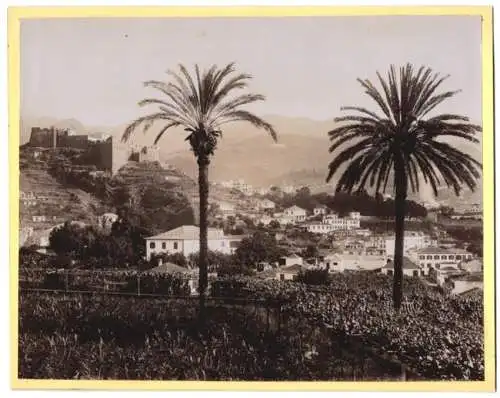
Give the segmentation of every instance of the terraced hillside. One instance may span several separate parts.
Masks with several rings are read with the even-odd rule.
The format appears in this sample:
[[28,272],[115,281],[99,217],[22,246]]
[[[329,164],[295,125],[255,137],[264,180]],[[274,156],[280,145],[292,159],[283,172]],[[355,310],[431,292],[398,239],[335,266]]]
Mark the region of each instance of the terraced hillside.
[[20,223],[22,242],[33,243],[26,236],[37,236],[54,226],[70,220],[83,222],[87,224],[97,224],[98,216],[106,212],[117,212],[119,208],[127,207],[129,213],[140,225],[153,233],[161,232],[185,224],[196,223],[193,208],[198,208],[198,190],[195,182],[174,168],[155,162],[128,162],[113,176],[96,170],[92,165],[81,164],[81,155],[75,151],[49,150],[21,147],[20,152]]

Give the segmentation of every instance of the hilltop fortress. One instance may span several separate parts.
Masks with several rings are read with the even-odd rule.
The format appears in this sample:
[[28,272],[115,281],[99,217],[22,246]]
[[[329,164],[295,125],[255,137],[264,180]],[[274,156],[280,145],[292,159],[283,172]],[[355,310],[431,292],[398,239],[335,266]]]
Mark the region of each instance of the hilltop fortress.
[[70,148],[89,152],[90,157],[97,168],[105,171],[114,172],[113,163],[113,137],[102,134],[74,134],[70,129],[58,129],[53,127],[47,128],[33,127],[31,131],[30,138],[28,145],[31,147],[44,148]]

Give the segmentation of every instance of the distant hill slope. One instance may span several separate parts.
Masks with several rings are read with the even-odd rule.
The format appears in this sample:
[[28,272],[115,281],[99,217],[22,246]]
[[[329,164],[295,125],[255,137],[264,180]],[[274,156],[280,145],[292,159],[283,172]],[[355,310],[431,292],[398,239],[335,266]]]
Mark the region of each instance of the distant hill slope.
[[[266,133],[243,123],[230,124],[224,130],[224,135],[210,166],[209,180],[213,182],[231,179],[243,179],[248,183],[257,187],[267,187],[271,185],[315,185],[319,189],[328,191],[334,187],[336,177],[329,185],[324,184],[328,165],[334,156],[328,152],[329,142],[327,132],[335,127],[333,120],[319,121],[303,118],[293,118],[270,115],[263,117],[278,130],[279,141],[276,145]],[[23,117],[21,121],[21,142],[28,139],[31,127],[36,126],[47,127],[54,125],[61,127],[69,127],[80,133],[97,131],[113,135],[113,170],[117,170],[127,162],[131,148],[139,149],[152,144],[159,126],[153,126],[147,134],[138,131],[128,143],[121,143],[121,138],[126,124],[111,127],[93,126],[84,126],[78,121],[73,119],[61,120],[46,118]],[[182,129],[172,129],[160,140],[160,161],[174,166],[188,176],[196,181],[197,177],[197,166],[193,155],[184,139],[186,134]],[[481,190],[471,194],[465,193],[462,198],[455,198],[451,190],[442,190],[437,200],[457,205],[463,202],[477,203],[481,201]],[[470,154],[479,161],[482,157],[481,145],[472,146],[459,140],[448,140],[447,142]],[[421,200],[431,200],[428,189],[422,187]]]

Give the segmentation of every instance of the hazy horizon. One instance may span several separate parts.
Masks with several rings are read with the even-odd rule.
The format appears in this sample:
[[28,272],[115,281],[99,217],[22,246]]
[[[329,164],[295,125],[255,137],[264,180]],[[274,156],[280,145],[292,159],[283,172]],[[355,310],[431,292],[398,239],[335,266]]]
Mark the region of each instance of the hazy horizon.
[[125,123],[145,112],[137,106],[137,101],[157,94],[143,87],[142,81],[167,79],[166,71],[182,63],[189,67],[198,62],[203,69],[214,64],[222,65],[235,61],[238,71],[253,75],[249,91],[266,95],[267,101],[252,106],[251,110],[263,115],[304,118],[320,121],[330,120],[340,114],[340,105],[358,105],[377,109],[366,97],[356,78],[376,79],[376,70],[385,74],[390,64],[400,65],[411,61],[415,66],[426,65],[442,75],[450,75],[442,89],[460,89],[461,93],[439,106],[439,112],[464,114],[479,124],[482,120],[481,93],[481,20],[479,16],[423,16],[351,17],[245,18],[168,18],[128,19],[106,18],[23,20],[21,26],[21,116],[64,118],[74,118],[85,125],[100,126],[115,126]]

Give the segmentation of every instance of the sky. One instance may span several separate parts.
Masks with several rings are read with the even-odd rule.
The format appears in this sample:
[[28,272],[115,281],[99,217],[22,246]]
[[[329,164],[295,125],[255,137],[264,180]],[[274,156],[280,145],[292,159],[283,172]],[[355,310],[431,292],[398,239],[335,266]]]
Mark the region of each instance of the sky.
[[253,75],[249,91],[265,95],[267,101],[252,106],[250,110],[266,115],[276,115],[324,120],[330,120],[339,115],[341,105],[358,105],[377,109],[366,96],[356,78],[376,79],[376,70],[385,73],[391,64],[401,65],[407,62],[430,67],[441,74],[449,76],[442,89],[461,89],[461,93],[440,107],[440,111],[464,114],[477,123],[481,123],[481,20],[479,16],[425,16],[349,17],[334,17],[240,18],[222,19],[218,18],[54,19],[24,20],[21,25],[21,116],[36,117],[74,118],[88,126],[111,126],[126,123],[142,114],[136,102],[157,93],[141,85],[145,80],[167,80],[166,69],[176,69],[180,62],[191,68],[196,62],[203,68],[235,62],[238,70]]

